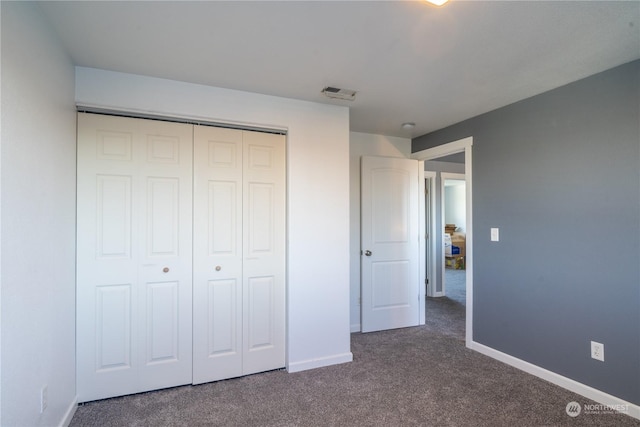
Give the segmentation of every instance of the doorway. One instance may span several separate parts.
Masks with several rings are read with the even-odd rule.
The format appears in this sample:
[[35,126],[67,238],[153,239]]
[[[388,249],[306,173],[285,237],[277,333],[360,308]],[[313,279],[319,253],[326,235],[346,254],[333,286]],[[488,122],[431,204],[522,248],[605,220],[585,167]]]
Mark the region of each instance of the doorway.
[[[464,156],[464,172],[466,212],[465,217],[466,221],[465,246],[465,299],[466,303],[465,310],[465,341],[467,347],[471,347],[473,340],[473,234],[472,201],[472,153],[473,137],[468,137],[455,141],[413,153],[412,158],[423,162],[441,159],[451,155]],[[439,258],[438,253],[444,254],[444,243],[442,237],[437,237],[443,235],[443,229],[436,228],[435,221],[430,221],[430,229],[426,235],[430,237],[422,248],[421,260],[424,260],[423,277],[431,283],[437,283],[444,275],[444,256],[440,255],[443,264],[435,261]],[[436,286],[428,286],[427,291],[433,291]],[[421,220],[426,221],[426,212]],[[431,253],[428,260],[427,253]],[[441,270],[437,267],[442,264]],[[431,274],[427,276],[429,269]],[[434,206],[432,202],[432,213]]]
[[[464,174],[440,172],[440,210],[441,226],[440,230],[444,229],[443,240],[444,251],[442,260],[443,268],[441,291],[440,295],[448,298],[463,306],[466,306],[466,279],[465,274],[466,262],[466,184]],[[452,163],[453,168],[464,168],[464,163]]]

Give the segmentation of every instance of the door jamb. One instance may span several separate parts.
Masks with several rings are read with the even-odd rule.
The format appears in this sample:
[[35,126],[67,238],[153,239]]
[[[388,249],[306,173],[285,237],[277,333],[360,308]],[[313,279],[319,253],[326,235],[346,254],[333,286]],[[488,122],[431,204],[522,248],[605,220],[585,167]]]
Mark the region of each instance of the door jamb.
[[[466,252],[467,256],[466,265],[466,314],[465,341],[466,347],[471,348],[473,341],[473,239],[472,206],[472,154],[473,136],[461,139],[431,148],[412,153],[411,158],[420,161],[421,169],[424,170],[424,161],[433,159],[461,152],[465,152],[465,172],[466,194],[466,220],[467,224],[466,241]],[[424,252],[420,258],[421,268],[421,272],[424,272],[425,265]],[[425,217],[421,215],[420,222],[424,223]]]
[[[425,288],[427,297],[433,296],[434,291],[432,287],[436,284],[437,273],[435,260],[433,256],[436,250],[436,230],[435,219],[433,213],[436,201],[436,183],[437,173],[433,171],[425,171],[424,174],[425,187],[424,192],[426,192],[425,201],[427,196],[429,200],[429,208],[430,212],[426,212],[425,206],[424,216],[420,216],[421,222],[425,222],[425,233],[421,234],[426,237],[424,240],[428,246],[421,248],[420,256],[425,262],[429,261],[429,265],[422,264],[420,265],[426,267],[426,271],[421,271],[421,276],[430,281]],[[425,169],[423,160],[420,164],[421,169]],[[427,230],[427,223],[427,216],[430,216]],[[429,180],[428,187],[426,180]]]

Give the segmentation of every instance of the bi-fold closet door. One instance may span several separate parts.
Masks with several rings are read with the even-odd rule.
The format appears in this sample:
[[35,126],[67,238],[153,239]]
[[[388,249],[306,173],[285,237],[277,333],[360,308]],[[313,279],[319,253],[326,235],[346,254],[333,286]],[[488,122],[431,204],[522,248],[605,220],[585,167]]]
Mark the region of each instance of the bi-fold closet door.
[[194,243],[194,354],[193,383],[201,383],[275,369],[284,366],[285,332],[285,154],[284,136],[280,135],[203,126],[196,126],[194,130]]
[[149,120],[80,113],[78,117],[77,300],[77,383],[80,402],[168,387],[232,377],[284,367],[284,259],[285,219],[284,136]]

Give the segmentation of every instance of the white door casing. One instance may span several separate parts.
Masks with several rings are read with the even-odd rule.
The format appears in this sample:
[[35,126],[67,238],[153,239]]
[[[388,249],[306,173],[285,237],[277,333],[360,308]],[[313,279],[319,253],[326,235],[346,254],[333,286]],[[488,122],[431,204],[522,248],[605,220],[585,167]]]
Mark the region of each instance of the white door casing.
[[194,364],[193,383],[199,383],[244,375],[284,367],[285,361],[285,148],[284,136],[258,132],[200,126],[196,126],[194,132],[194,228],[199,231],[194,235]]
[[465,152],[465,167],[466,197],[466,258],[465,262],[466,280],[466,309],[465,338],[466,346],[470,348],[473,346],[473,240],[474,236],[473,229],[473,215],[472,164],[472,155],[473,137],[467,137],[462,139],[420,151],[412,153],[411,158],[422,162],[435,159],[457,153],[461,152]]
[[420,316],[420,264],[419,259],[420,237],[419,214],[420,210],[419,183],[421,177],[418,161],[400,158],[370,157],[364,156],[361,163],[361,223],[362,310],[362,332],[367,332],[419,325]]
[[192,155],[192,129],[190,125],[80,113],[78,117],[77,286],[77,353],[79,402],[191,383],[191,317]]

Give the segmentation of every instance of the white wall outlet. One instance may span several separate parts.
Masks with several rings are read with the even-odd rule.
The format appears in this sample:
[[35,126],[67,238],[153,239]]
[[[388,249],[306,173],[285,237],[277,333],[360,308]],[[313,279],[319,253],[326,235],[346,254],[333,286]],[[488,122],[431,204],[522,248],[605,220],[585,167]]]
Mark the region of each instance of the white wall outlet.
[[47,407],[48,403],[48,386],[44,385],[41,390],[40,393],[40,413],[43,413]]
[[499,241],[499,228],[491,228],[491,241],[495,241],[495,242]]
[[604,344],[592,341],[591,342],[591,357],[594,359],[604,362]]

